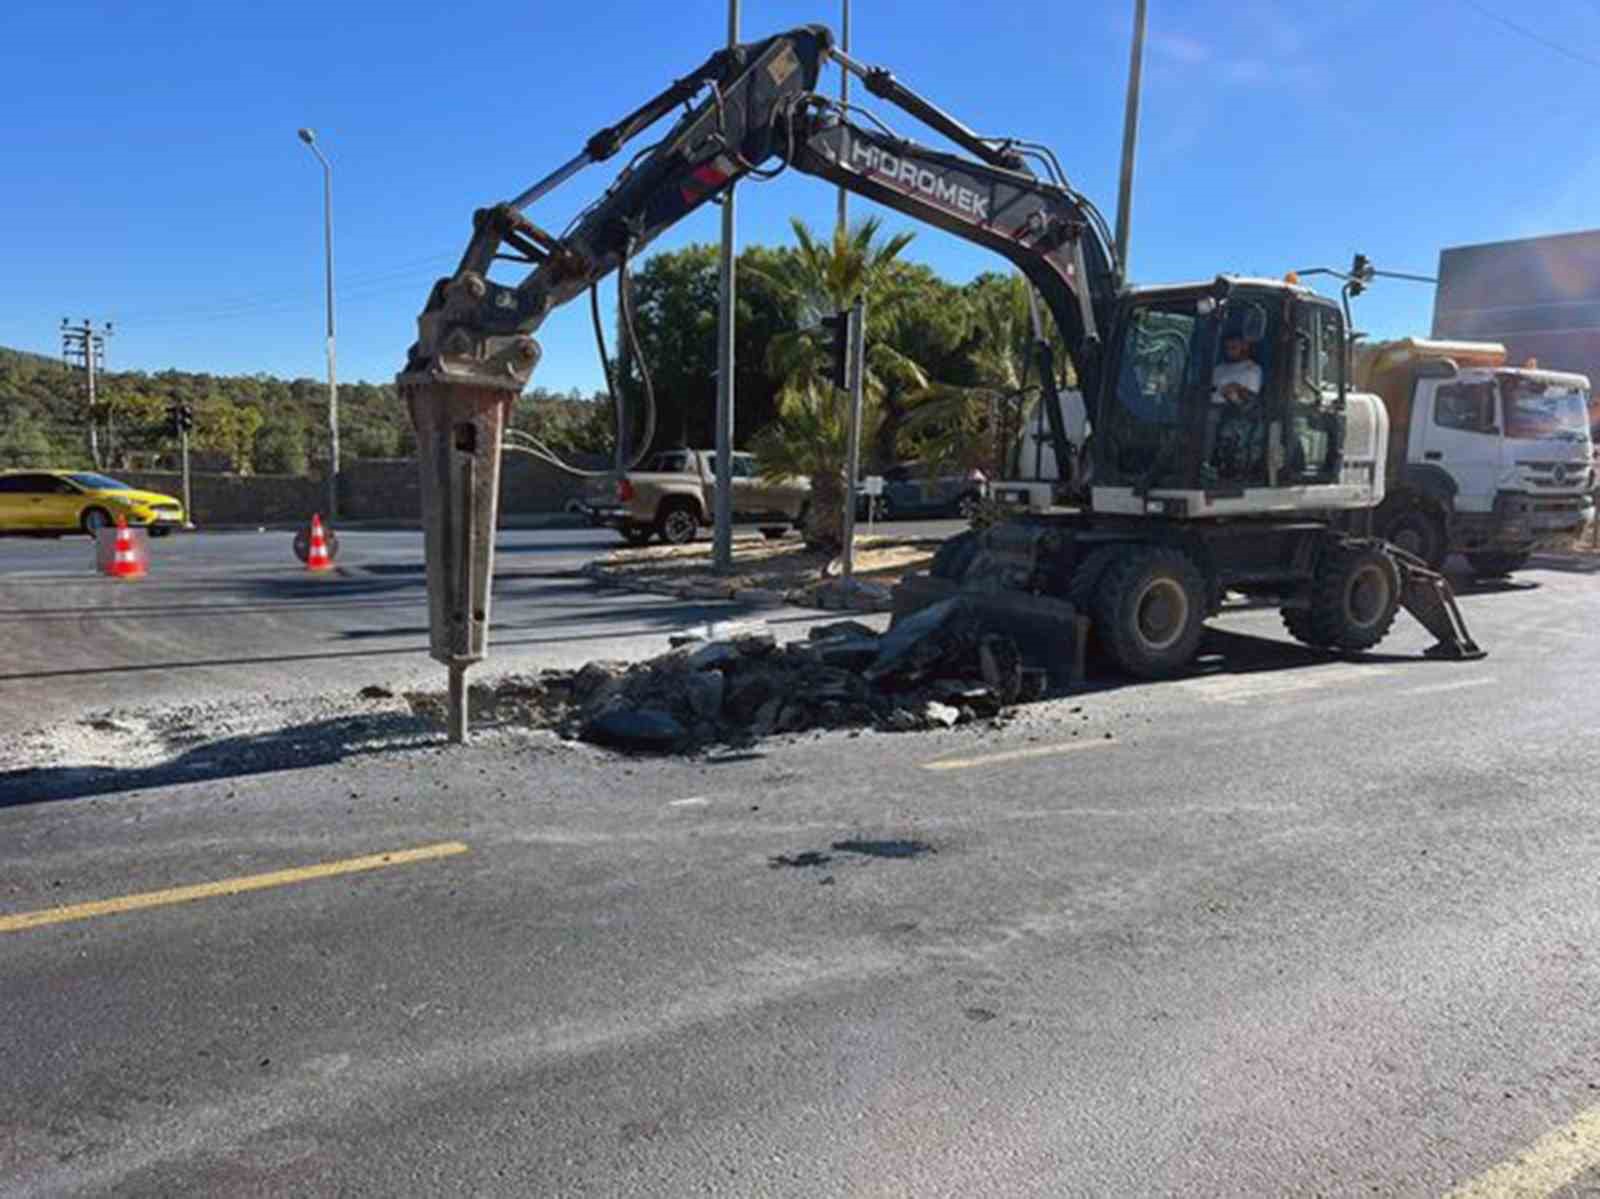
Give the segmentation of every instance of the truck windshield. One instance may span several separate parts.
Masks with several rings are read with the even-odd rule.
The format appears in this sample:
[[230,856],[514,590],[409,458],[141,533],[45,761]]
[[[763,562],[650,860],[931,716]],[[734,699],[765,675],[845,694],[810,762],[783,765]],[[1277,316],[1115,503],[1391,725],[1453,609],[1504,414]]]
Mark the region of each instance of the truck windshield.
[[1503,405],[1505,436],[1515,439],[1561,438],[1580,439],[1586,435],[1589,427],[1588,394],[1581,389],[1529,379],[1501,375],[1500,384]]

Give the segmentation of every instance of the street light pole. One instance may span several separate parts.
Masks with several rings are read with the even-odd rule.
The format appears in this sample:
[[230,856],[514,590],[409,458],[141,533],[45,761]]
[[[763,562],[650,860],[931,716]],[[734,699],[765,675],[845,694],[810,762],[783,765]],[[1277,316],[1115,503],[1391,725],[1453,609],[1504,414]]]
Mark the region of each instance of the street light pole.
[[[722,197],[721,253],[719,275],[719,309],[717,339],[717,396],[713,552],[714,570],[729,571],[732,567],[732,456],[734,433],[736,308],[735,221],[735,185],[730,183]],[[728,0],[728,41],[729,48],[737,46],[739,23],[739,0]]]
[[1135,14],[1128,80],[1115,238],[1115,245],[1121,276],[1124,281],[1128,278],[1129,232],[1131,217],[1131,197],[1137,136],[1143,47],[1146,21],[1146,0],[1135,0]]
[[[851,46],[850,31],[850,0],[842,0],[841,49],[848,56]],[[838,190],[837,203],[837,227],[841,232],[847,229],[847,192],[842,185]],[[849,98],[850,72],[840,67],[840,105],[847,105]],[[841,162],[848,158],[848,141],[841,144]]]
[[337,517],[339,462],[340,456],[336,370],[331,197],[331,164],[316,144],[314,130],[302,127],[297,134],[322,164],[324,175],[325,254],[328,411],[330,442],[330,459],[327,508],[330,521]]

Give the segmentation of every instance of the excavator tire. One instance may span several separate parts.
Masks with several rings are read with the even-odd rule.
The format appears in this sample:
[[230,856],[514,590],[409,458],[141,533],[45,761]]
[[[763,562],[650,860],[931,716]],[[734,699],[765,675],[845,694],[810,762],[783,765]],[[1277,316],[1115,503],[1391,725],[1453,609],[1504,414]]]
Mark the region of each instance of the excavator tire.
[[1102,546],[1092,550],[1077,564],[1072,574],[1063,597],[1072,604],[1079,614],[1091,618],[1086,655],[1093,660],[1103,662],[1107,656],[1106,649],[1098,635],[1094,621],[1095,595],[1101,580],[1110,564],[1129,547],[1121,544]]
[[1307,645],[1321,648],[1325,643],[1317,641],[1317,635],[1310,608],[1282,608],[1281,615],[1285,628],[1295,639]]
[[1136,545],[1119,548],[1094,589],[1093,606],[1094,624],[1107,655],[1122,672],[1140,678],[1165,678],[1188,666],[1197,651],[1206,612],[1206,586],[1202,572],[1182,550],[1164,546]]
[[1527,565],[1531,557],[1531,552],[1467,553],[1466,558],[1473,575],[1481,577],[1497,577],[1511,574]]
[[1400,604],[1400,580],[1398,568],[1388,553],[1372,545],[1348,546],[1334,546],[1324,556],[1315,576],[1310,608],[1283,610],[1284,623],[1292,635],[1308,645],[1350,652],[1370,649],[1383,640],[1392,625]]

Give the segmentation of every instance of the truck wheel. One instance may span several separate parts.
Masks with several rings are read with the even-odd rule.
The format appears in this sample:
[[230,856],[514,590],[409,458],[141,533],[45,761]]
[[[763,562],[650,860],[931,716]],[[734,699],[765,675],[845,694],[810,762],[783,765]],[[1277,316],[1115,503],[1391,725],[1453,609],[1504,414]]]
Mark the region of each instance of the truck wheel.
[[699,514],[691,503],[680,501],[667,504],[657,520],[656,531],[664,542],[673,545],[684,545],[694,542],[699,530]]
[[1531,557],[1531,552],[1501,552],[1497,553],[1468,553],[1466,557],[1473,574],[1482,577],[1496,577],[1508,575],[1526,566]]
[[1325,555],[1314,580],[1310,609],[1289,609],[1284,612],[1285,623],[1291,633],[1307,644],[1346,651],[1368,650],[1383,640],[1390,628],[1399,606],[1400,584],[1398,569],[1389,554],[1377,548],[1335,546]]
[[969,492],[959,497],[955,504],[954,511],[955,516],[962,520],[971,520],[978,511],[982,500],[978,494]]
[[1100,641],[1115,665],[1128,674],[1142,678],[1160,678],[1178,672],[1194,658],[1202,632],[1206,603],[1206,584],[1198,568],[1182,550],[1159,546],[1136,546],[1125,549],[1110,562],[1095,589],[1093,610]]
[[1422,507],[1408,506],[1398,511],[1381,528],[1380,535],[1389,542],[1421,559],[1432,569],[1438,569],[1447,554],[1447,540],[1443,523],[1437,515]]
[[767,526],[761,528],[760,531],[764,538],[769,541],[776,540],[783,538],[789,531],[786,527],[778,526]]
[[618,532],[626,543],[633,546],[642,546],[648,543],[656,533],[654,526],[630,524],[618,526]]

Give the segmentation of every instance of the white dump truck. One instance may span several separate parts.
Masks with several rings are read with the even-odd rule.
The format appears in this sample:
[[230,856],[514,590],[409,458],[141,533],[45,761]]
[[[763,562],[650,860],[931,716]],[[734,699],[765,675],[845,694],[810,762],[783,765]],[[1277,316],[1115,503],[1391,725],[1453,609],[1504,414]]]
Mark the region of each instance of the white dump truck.
[[1353,388],[1379,395],[1388,412],[1391,427],[1384,497],[1374,515],[1373,532],[1437,567],[1451,551],[1463,553],[1475,574],[1500,576],[1523,567],[1539,544],[1577,535],[1593,516],[1594,467],[1589,414],[1590,382],[1584,375],[1540,369],[1534,361],[1515,368],[1506,366],[1506,350],[1501,344],[1409,338],[1356,346]]

